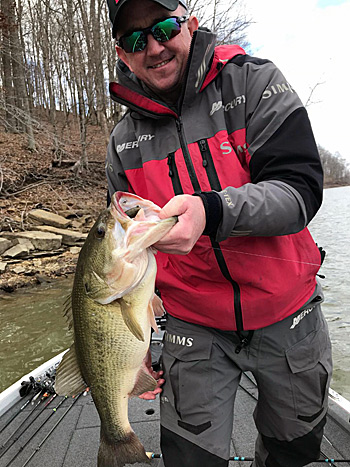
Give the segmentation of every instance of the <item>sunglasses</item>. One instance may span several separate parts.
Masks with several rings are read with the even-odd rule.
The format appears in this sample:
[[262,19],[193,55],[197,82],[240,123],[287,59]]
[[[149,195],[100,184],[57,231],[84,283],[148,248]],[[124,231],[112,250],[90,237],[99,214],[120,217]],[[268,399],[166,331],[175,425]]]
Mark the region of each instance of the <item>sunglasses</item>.
[[179,34],[181,30],[181,24],[185,22],[189,19],[189,15],[178,17],[170,17],[158,22],[152,26],[141,30],[132,32],[124,35],[117,40],[116,44],[128,53],[132,53],[142,51],[146,48],[148,40],[147,39],[148,34],[152,34],[155,40],[162,42],[166,42]]

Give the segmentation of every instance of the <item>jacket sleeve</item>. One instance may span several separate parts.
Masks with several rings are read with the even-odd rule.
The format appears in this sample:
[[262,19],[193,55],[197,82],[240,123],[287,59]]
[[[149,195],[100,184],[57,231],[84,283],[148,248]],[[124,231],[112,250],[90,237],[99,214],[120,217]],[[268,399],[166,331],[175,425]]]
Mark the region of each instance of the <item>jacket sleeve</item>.
[[[248,161],[252,181],[238,188],[227,187],[220,192],[208,194],[207,201],[215,196],[220,198],[222,206],[222,215],[220,220],[209,208],[216,203],[204,202],[208,219],[210,219],[211,227],[207,224],[205,232],[215,236],[218,242],[234,236],[276,236],[296,233],[304,228],[314,216],[322,203],[323,183],[323,172],[318,152],[306,110],[293,90],[277,93],[272,92],[278,88],[274,83],[284,83],[285,79],[278,69],[270,62],[265,61],[260,67],[255,64],[254,73],[249,73],[249,63],[247,63],[247,99],[246,124],[248,149],[250,157]],[[218,226],[214,232],[213,226]]]

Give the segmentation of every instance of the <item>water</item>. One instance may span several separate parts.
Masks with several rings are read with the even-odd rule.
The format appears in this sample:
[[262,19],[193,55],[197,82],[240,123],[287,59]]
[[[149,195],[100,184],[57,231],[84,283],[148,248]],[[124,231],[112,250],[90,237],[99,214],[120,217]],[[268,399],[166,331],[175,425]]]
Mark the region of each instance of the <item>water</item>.
[[64,303],[72,288],[72,278],[53,283],[39,286],[34,289],[23,289],[7,295],[0,296],[0,392],[43,363],[56,355],[71,345],[73,338],[64,316]]
[[345,187],[325,189],[323,205],[311,223],[309,227],[315,241],[326,250],[327,256],[319,272],[327,277],[321,280],[324,291],[325,301],[322,307],[329,326],[333,349],[334,371],[333,375],[332,388],[350,400],[350,334],[350,282],[349,278],[350,266],[350,256],[349,252],[350,242],[350,186]]
[[[72,278],[66,280],[28,290],[21,290],[0,298],[0,391],[1,391],[38,366],[71,345],[72,337],[63,315],[63,304],[72,287]],[[323,206],[310,225],[310,230],[316,242],[327,251],[326,261],[319,272],[327,277],[321,281],[324,289],[325,299],[323,310],[328,321],[333,347],[334,371],[332,388],[350,400],[350,370],[349,366],[350,356],[350,294],[349,279],[350,259],[348,251],[350,244],[350,187],[325,189]]]

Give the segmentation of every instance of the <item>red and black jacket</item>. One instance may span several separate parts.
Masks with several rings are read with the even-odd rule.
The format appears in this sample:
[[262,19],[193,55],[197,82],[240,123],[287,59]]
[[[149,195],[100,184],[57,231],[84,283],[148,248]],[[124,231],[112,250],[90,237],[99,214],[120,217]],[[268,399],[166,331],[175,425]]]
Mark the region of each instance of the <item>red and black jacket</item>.
[[321,264],[320,254],[306,226],[317,211],[322,201],[322,168],[307,114],[294,90],[272,62],[248,56],[239,46],[215,46],[215,35],[201,30],[194,34],[183,92],[177,106],[173,108],[151,96],[144,87],[122,62],[118,63],[119,84],[110,83],[111,98],[130,108],[112,132],[108,151],[106,169],[110,194],[117,190],[130,191],[161,206],[175,195],[184,193],[201,195],[205,203],[207,218],[206,234],[201,237],[191,252],[185,256],[157,253],[157,285],[168,313],[183,320],[224,330],[254,330],[274,323],[294,313],[312,296],[316,285],[315,276]]

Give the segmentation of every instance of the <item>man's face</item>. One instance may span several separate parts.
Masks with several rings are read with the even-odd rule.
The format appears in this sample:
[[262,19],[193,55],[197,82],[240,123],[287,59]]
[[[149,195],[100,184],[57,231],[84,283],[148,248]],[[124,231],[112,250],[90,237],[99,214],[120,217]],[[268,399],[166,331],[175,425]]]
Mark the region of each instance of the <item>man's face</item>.
[[[198,28],[198,20],[194,17],[190,17],[188,21],[181,24],[181,33],[166,42],[157,42],[150,33],[147,37],[148,43],[143,51],[128,53],[116,45],[118,56],[128,65],[129,69],[153,91],[164,98],[171,100],[178,97],[185,71],[193,32]],[[184,9],[180,6],[174,11],[170,11],[150,0],[129,0],[121,10],[117,38],[121,37],[124,33],[143,29],[151,26],[156,22],[171,16],[184,16]]]

